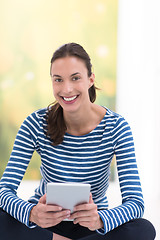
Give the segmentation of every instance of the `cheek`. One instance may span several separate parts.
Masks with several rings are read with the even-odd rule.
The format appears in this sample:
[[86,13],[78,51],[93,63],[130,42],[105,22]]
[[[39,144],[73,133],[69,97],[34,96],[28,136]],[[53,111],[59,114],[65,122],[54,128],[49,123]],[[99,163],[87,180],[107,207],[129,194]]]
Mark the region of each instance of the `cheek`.
[[78,90],[85,92],[83,91],[87,91],[90,87],[89,81],[84,81],[78,84],[77,85],[77,89],[80,89]]
[[52,83],[52,87],[53,95],[56,96],[58,90]]

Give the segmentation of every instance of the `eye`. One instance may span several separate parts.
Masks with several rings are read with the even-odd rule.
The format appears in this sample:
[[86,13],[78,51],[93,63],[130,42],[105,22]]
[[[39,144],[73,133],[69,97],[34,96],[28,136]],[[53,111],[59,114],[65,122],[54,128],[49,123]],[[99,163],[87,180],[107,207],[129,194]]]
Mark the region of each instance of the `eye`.
[[56,77],[55,82],[62,82],[62,79],[61,78],[57,78]]
[[79,76],[75,76],[71,79],[74,81],[76,81],[80,79],[80,77]]

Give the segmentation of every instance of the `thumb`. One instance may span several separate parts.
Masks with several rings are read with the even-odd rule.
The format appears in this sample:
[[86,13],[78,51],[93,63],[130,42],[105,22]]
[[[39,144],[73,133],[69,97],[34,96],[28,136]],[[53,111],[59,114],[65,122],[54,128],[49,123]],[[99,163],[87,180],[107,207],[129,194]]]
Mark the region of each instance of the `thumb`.
[[39,203],[46,204],[46,194],[45,194],[39,199]]
[[92,194],[92,192],[91,194],[90,192],[89,203],[93,203]]

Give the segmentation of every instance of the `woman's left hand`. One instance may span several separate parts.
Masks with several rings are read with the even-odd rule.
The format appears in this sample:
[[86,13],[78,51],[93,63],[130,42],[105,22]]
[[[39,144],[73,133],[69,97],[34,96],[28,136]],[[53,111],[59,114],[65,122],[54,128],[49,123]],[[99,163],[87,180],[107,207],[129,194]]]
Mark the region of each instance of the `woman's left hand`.
[[73,223],[76,224],[78,223],[80,225],[86,227],[92,231],[96,230],[103,227],[103,223],[98,213],[97,209],[97,205],[93,203],[92,195],[90,192],[90,196],[89,203],[85,204],[81,204],[74,207],[74,213],[72,214],[71,215],[69,219],[74,219]]

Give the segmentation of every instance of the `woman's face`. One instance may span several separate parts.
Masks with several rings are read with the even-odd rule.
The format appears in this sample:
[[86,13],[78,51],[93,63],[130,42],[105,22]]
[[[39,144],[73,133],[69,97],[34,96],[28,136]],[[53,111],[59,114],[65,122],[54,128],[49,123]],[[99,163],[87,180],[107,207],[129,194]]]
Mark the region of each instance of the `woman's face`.
[[57,59],[52,63],[51,70],[52,81],[53,91],[54,96],[59,103],[62,107],[64,111],[70,112],[74,112],[87,105],[91,103],[89,97],[88,90],[94,83],[94,74],[92,74],[89,78],[88,75],[88,71],[84,62],[84,61],[76,57],[71,56],[67,56],[67,57]]

